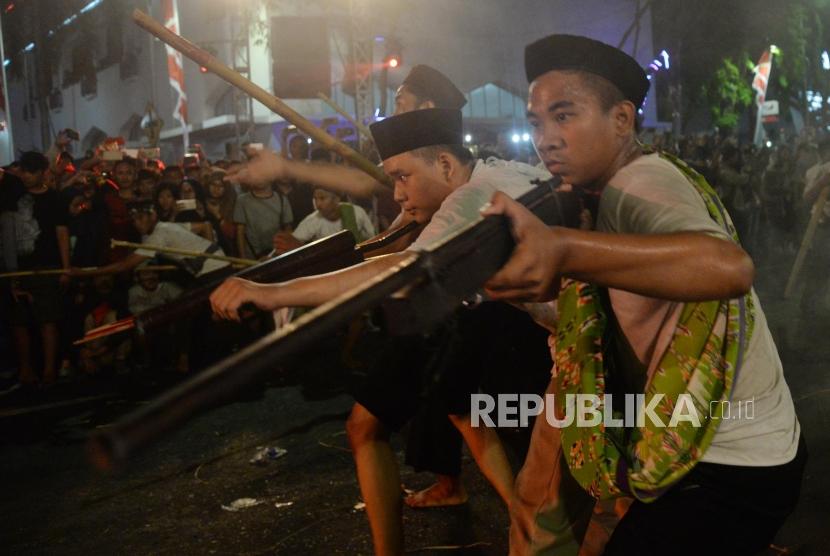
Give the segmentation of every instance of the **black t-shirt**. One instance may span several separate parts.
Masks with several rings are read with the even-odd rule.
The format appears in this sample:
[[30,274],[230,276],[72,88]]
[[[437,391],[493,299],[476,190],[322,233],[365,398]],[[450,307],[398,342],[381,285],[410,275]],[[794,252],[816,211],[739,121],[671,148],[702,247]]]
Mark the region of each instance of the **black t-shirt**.
[[313,199],[313,187],[308,184],[294,184],[291,190],[286,194],[282,192],[278,187],[275,192],[280,196],[281,200],[287,200],[291,206],[293,217],[292,227],[295,229],[304,218],[315,211]]
[[20,270],[27,270],[41,268],[58,268],[62,267],[56,232],[57,226],[67,226],[67,219],[65,205],[61,201],[58,193],[52,189],[48,189],[44,192],[35,194],[29,192],[25,193],[33,198],[33,215],[38,224],[40,231],[35,243],[34,250],[31,254],[19,257],[18,263]]
[[[70,186],[60,192],[61,203],[66,215],[66,221],[70,235],[75,238],[71,256],[71,265],[78,267],[89,267],[106,265],[109,246],[107,240],[106,227],[101,224],[107,220],[107,210],[101,193],[97,192],[91,199],[87,199],[80,187]],[[76,198],[81,198],[85,206],[78,214],[73,216],[69,211],[71,203]]]
[[6,171],[0,181],[0,212],[4,212],[8,211],[15,212],[17,208],[18,201],[26,191],[22,180],[18,177]]

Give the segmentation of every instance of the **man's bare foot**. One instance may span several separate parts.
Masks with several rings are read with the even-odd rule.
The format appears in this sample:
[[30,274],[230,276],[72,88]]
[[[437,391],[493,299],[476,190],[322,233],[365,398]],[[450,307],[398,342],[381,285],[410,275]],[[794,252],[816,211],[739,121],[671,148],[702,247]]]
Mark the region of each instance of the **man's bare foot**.
[[425,489],[407,496],[404,501],[410,508],[421,508],[455,506],[463,504],[467,502],[468,496],[464,487],[459,477],[455,477],[439,476],[436,483]]

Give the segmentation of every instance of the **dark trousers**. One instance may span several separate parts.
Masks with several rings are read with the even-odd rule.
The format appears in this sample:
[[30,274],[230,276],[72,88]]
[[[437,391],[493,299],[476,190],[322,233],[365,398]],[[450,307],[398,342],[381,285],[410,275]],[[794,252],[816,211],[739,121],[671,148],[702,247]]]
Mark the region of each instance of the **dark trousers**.
[[458,476],[461,470],[462,437],[446,414],[465,415],[470,412],[470,394],[481,390],[492,393],[504,392],[542,394],[550,377],[551,362],[546,340],[549,333],[533,322],[526,313],[510,305],[501,303],[485,303],[472,310],[459,309],[456,333],[445,340],[453,343],[454,357],[439,370],[435,390],[411,421],[405,462],[419,471],[428,471],[443,475]]
[[799,497],[802,477],[807,458],[806,446],[802,437],[795,460],[783,465],[770,467],[747,467],[699,463],[685,478],[654,502],[647,504],[637,501],[633,503],[614,531],[604,553],[605,556],[652,555],[754,555],[768,547],[778,530],[795,507]]

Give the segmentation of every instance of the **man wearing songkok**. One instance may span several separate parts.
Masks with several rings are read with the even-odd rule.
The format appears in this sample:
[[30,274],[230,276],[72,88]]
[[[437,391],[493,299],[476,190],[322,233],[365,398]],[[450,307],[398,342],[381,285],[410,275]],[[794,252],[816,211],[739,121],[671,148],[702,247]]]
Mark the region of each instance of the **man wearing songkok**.
[[[247,183],[255,183],[278,180],[291,180],[301,183],[322,187],[329,190],[359,198],[369,198],[375,194],[383,192],[386,188],[366,173],[356,168],[319,162],[293,161],[268,151],[261,151],[235,178]],[[396,91],[394,115],[427,108],[461,109],[466,103],[466,99],[459,89],[442,73],[436,69],[426,65],[415,65]]]
[[[505,195],[495,194],[489,213],[509,216],[517,244],[509,263],[488,282],[486,290],[495,299],[556,304],[529,307],[552,332],[550,342],[554,363],[549,391],[556,400],[536,422],[529,453],[518,479],[511,514],[511,554],[575,554],[596,501],[626,496],[635,499],[605,545],[605,555],[754,554],[766,548],[797,501],[806,452],[780,360],[753,285],[754,264],[741,247],[730,218],[707,181],[680,160],[645,148],[637,139],[636,119],[649,85],[637,62],[617,49],[585,37],[554,35],[529,45],[524,56],[529,87],[528,117],[538,155],[552,174],[600,196],[594,230],[551,229]],[[567,394],[614,395],[600,400],[601,423],[567,421]],[[615,424],[613,418],[624,417],[623,394],[644,394],[644,419]]]
[[[408,251],[424,251],[481,218],[480,211],[496,191],[503,191],[510,197],[519,196],[533,187],[531,181],[550,177],[546,171],[523,164],[493,160],[477,162],[463,146],[460,110],[426,109],[392,117],[372,125],[372,133],[387,172],[395,181],[395,198],[408,216],[417,222],[429,222]],[[399,472],[389,441],[390,432],[404,425],[419,407],[418,376],[400,376],[403,369],[414,369],[417,365],[401,366],[399,361],[382,362],[367,380],[367,387],[356,393],[357,401],[347,426],[377,554],[400,554],[403,550]],[[229,279],[210,296],[215,314],[225,318],[238,319],[238,307],[250,301],[266,311],[286,306],[312,306],[321,304],[363,283],[406,259],[410,254],[405,252],[382,256],[342,271],[277,284],[257,284],[238,279]],[[493,431],[473,430],[467,417],[454,420],[466,438],[477,438],[470,446],[479,466],[496,474],[511,476],[509,465]],[[463,415],[469,410],[469,391],[452,399],[464,398],[463,407],[448,407],[447,412]],[[501,476],[487,476],[495,486],[504,482]]]

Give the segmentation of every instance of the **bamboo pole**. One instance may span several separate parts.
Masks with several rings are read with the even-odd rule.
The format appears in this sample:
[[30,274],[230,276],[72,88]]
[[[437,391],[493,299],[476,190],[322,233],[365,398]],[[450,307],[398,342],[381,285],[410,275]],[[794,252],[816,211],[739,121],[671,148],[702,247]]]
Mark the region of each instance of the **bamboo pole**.
[[[30,276],[67,274],[75,270],[86,272],[96,271],[100,267],[84,267],[76,269],[47,269],[28,271],[19,271],[0,273],[0,279],[5,278],[14,278]],[[148,265],[139,268],[136,270],[159,271],[163,271],[176,270],[180,267],[173,265]]]
[[830,185],[823,188],[815,204],[792,270],[786,285],[784,293],[784,299],[789,298],[792,294],[805,261],[820,221],[824,213],[824,209],[830,194]]
[[[47,269],[24,271],[17,271],[0,273],[0,278],[15,278],[31,276],[57,275],[70,273],[71,269]],[[85,267],[78,270],[89,271],[97,270],[97,267]]]
[[356,167],[387,186],[392,187],[392,180],[377,166],[354,150],[316,126],[286,104],[280,99],[233,70],[206,51],[168,29],[139,9],[135,9],[132,15],[133,21],[139,26],[152,34],[171,47],[177,50],[198,64],[249,95],[279,115],[328,149],[336,152]]
[[248,266],[252,266],[259,263],[259,261],[254,260],[202,252],[170,247],[159,246],[116,240],[111,240],[111,247],[124,247],[136,249],[142,249],[197,258],[206,258],[228,262],[234,264]]
[[316,95],[334,110],[348,120],[353,125],[354,125],[358,132],[362,133],[366,138],[373,139],[370,130],[363,124],[359,122],[353,117],[342,107],[324,93],[320,92]]

